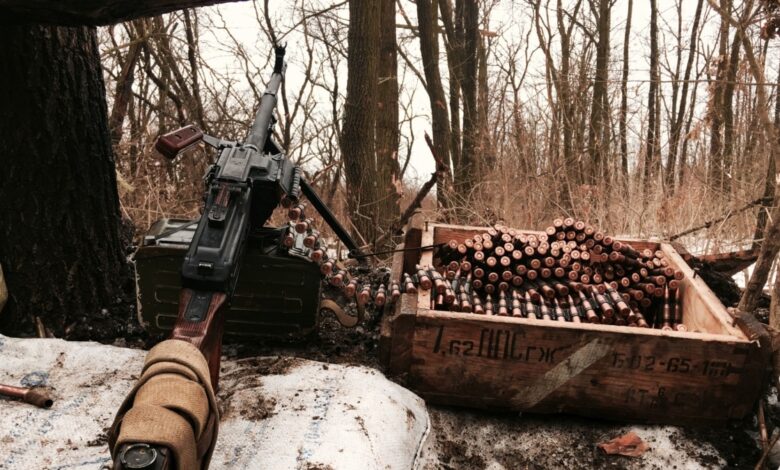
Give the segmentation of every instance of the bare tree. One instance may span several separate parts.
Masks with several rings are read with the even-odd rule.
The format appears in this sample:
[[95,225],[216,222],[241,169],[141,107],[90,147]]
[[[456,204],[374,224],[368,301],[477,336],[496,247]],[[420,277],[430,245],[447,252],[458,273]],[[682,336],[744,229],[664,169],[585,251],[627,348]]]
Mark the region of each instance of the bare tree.
[[658,87],[659,83],[658,56],[658,10],[656,0],[650,0],[651,15],[650,24],[650,49],[649,53],[650,61],[650,70],[648,98],[648,113],[647,136],[645,148],[644,171],[644,177],[641,183],[643,189],[649,185],[654,175],[658,159],[657,154],[659,146],[658,125]]
[[[5,26],[0,33],[0,58],[9,67],[2,79],[2,99],[8,111],[0,119],[6,154],[5,169],[0,175],[0,260],[4,267],[11,300],[0,318],[2,332],[14,334],[32,330],[32,317],[37,314],[58,337],[77,324],[92,321],[101,308],[113,308],[126,268],[120,234],[119,207],[104,88],[94,28],[84,27],[69,28],[23,24]],[[128,319],[123,318],[110,328],[120,328]]]
[[627,182],[628,172],[628,156],[627,133],[627,111],[628,105],[627,86],[629,71],[629,51],[631,24],[632,20],[633,0],[628,0],[626,23],[624,34],[623,47],[623,57],[622,64],[623,64],[621,80],[621,99],[619,119],[620,152],[621,158],[621,168],[624,178]]
[[[672,110],[672,117],[670,125],[669,147],[665,177],[666,187],[673,191],[675,187],[675,177],[677,173],[677,157],[687,104],[688,92],[691,73],[696,52],[696,48],[700,18],[702,12],[703,0],[698,0],[690,35],[690,40],[687,60],[680,93],[679,104],[675,114],[675,109]],[[682,55],[682,51],[680,49],[678,57]]]
[[[430,0],[418,0],[417,7],[420,47],[431,110],[433,140],[436,157],[443,162],[450,163],[450,130],[446,99],[439,69],[439,53],[438,36],[436,24],[437,12],[437,5]],[[438,194],[440,207],[449,207],[450,189],[451,183],[447,181],[438,181]]]
[[380,13],[380,29],[378,79],[378,110],[376,122],[376,143],[377,179],[383,183],[380,191],[378,205],[380,206],[381,222],[385,226],[388,220],[395,220],[400,214],[399,198],[401,194],[400,170],[398,155],[400,139],[399,126],[399,93],[396,33],[396,13],[394,0],[381,0]]
[[347,90],[341,140],[341,145],[345,166],[346,182],[351,194],[348,200],[351,219],[357,235],[367,243],[372,243],[378,236],[377,229],[380,214],[377,205],[379,198],[377,179],[365,176],[375,169],[375,139],[378,63],[379,50],[377,46],[380,37],[379,24],[379,10],[367,2],[349,1],[348,68]]
[[719,35],[719,50],[717,62],[717,71],[713,88],[709,114],[710,118],[710,157],[709,178],[712,185],[722,189],[724,172],[723,161],[723,145],[721,132],[723,123],[724,97],[724,90],[726,86],[728,63],[729,22],[731,9],[731,0],[720,0],[719,9],[721,16]]
[[611,0],[598,0],[598,8],[590,1],[591,10],[596,18],[597,28],[597,50],[595,76],[593,85],[592,102],[588,135],[588,149],[590,160],[589,182],[594,185],[603,180],[606,161],[609,155],[610,141],[610,130],[608,126],[609,102],[607,91],[609,77],[608,68],[610,45],[610,28]]

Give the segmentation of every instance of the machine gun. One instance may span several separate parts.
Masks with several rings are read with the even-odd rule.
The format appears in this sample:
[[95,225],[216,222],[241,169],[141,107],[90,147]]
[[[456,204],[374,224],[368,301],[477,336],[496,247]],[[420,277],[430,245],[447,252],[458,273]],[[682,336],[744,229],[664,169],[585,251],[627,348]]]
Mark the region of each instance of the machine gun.
[[[305,196],[354,256],[358,254],[358,246],[304,178],[301,170],[288,159],[272,137],[275,120],[273,113],[285,70],[284,47],[276,46],[273,73],[262,98],[253,126],[244,142],[227,141],[206,135],[192,125],[159,137],[155,149],[171,160],[183,150],[202,141],[218,150],[218,158],[206,175],[206,199],[203,213],[198,222],[182,264],[178,314],[169,339],[150,350],[141,378],[120,409],[111,430],[109,442],[116,469],[207,468],[216,438],[218,419],[215,402],[213,391],[217,389],[225,312],[232,300],[250,233],[259,233],[278,205],[288,207],[297,204],[301,195]],[[198,397],[199,405],[189,403],[185,393],[162,381],[173,373],[175,383],[189,377],[190,382],[181,386]],[[273,240],[281,238],[278,230],[267,230],[265,236]],[[184,452],[174,442],[183,442],[191,448]],[[176,430],[170,424],[179,423],[178,416],[183,424]],[[187,406],[200,409],[182,413]],[[193,383],[205,392],[193,391]],[[149,421],[149,429],[144,429],[145,420]]]

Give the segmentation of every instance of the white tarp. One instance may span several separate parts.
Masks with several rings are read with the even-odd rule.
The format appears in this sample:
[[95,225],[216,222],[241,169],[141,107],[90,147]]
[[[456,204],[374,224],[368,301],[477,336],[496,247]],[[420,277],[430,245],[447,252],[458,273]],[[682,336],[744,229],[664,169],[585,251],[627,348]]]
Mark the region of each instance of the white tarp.
[[[223,362],[219,398],[222,416],[217,446],[212,461],[211,469],[409,469],[413,467],[430,423],[424,402],[409,391],[387,380],[381,373],[369,368],[327,364],[295,358],[254,358]],[[16,339],[0,335],[0,383],[29,386],[42,385],[48,386],[55,403],[51,409],[40,409],[20,402],[0,399],[0,469],[102,469],[110,466],[105,434],[119,405],[140,371],[145,351],[81,342],[69,342],[53,339]]]

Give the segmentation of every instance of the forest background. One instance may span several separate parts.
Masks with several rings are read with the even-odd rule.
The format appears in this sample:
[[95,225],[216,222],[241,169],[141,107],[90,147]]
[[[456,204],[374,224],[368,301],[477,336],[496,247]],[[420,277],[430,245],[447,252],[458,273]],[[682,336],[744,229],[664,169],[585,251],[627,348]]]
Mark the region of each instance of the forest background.
[[[10,160],[2,179],[5,229],[0,231],[0,258],[8,274],[13,323],[39,308],[47,311],[86,311],[111,301],[119,277],[99,275],[124,270],[114,206],[138,238],[158,217],[195,217],[201,208],[204,172],[215,156],[202,147],[170,163],[152,149],[158,136],[191,122],[216,137],[240,139],[245,135],[269,73],[272,43],[287,43],[289,66],[278,113],[277,139],[363,245],[379,249],[392,246],[410,201],[433,181],[436,189],[423,199],[424,218],[480,226],[500,221],[519,228],[541,229],[559,215],[581,218],[609,233],[668,238],[712,220],[720,221],[679,240],[696,255],[752,248],[760,256],[740,308],[749,313],[767,280],[777,286],[776,259],[780,241],[780,208],[777,203],[780,55],[775,37],[780,25],[776,0],[688,0],[636,2],[632,0],[382,0],[367,2],[329,0],[258,1],[194,8],[151,17],[137,10],[129,21],[48,15],[44,21],[71,24],[108,24],[97,30],[19,26],[6,28],[2,60],[15,65],[4,78],[7,86],[9,153],[36,157]],[[13,188],[69,188],[79,212],[56,190],[26,198]],[[65,233],[25,223],[45,206],[43,221],[67,220]],[[96,36],[104,84],[94,80],[91,42]],[[29,81],[49,71],[66,73],[42,88]],[[53,294],[29,288],[47,272]],[[93,92],[105,89],[107,108],[103,113]],[[29,255],[41,246],[56,248],[44,258]],[[26,147],[32,137],[46,144],[30,153]],[[42,128],[52,137],[49,141],[32,135]],[[49,168],[42,183],[37,160]],[[95,138],[108,127],[111,142]],[[105,197],[94,199],[90,188],[100,188]],[[118,183],[119,199],[114,203],[114,182]],[[430,149],[421,136],[431,134]],[[58,332],[69,322],[58,319]],[[106,177],[105,164],[116,170]]]

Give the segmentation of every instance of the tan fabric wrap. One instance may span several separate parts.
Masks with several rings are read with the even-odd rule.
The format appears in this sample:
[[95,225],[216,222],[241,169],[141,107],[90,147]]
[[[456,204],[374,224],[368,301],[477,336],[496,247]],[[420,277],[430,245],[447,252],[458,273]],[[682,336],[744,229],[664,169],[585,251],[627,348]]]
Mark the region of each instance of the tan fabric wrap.
[[[207,469],[217,438],[217,429],[219,420],[216,400],[210,382],[210,376],[207,362],[199,350],[189,343],[178,340],[167,340],[152,348],[146,358],[142,375],[121,406],[109,433],[109,445],[114,458],[122,444],[140,442],[167,446],[175,456],[178,470]],[[202,437],[210,442],[201,442]],[[211,424],[214,429],[206,429]]]
[[209,414],[209,401],[202,385],[175,374],[160,374],[151,377],[136,393],[135,404],[154,405],[163,407],[181,414],[189,420],[195,434],[195,439],[199,440],[204,430]]
[[194,382],[199,382],[198,375],[193,372],[189,367],[180,364],[163,362],[164,363],[157,363],[144,369],[141,378],[145,380],[152,376],[167,373],[180,375]]
[[187,419],[175,412],[159,406],[137,403],[125,413],[121,426],[120,435],[116,445],[117,450],[123,443],[135,443],[140,442],[165,446],[172,452],[179,470],[201,468],[196,452],[195,438],[190,424]]

